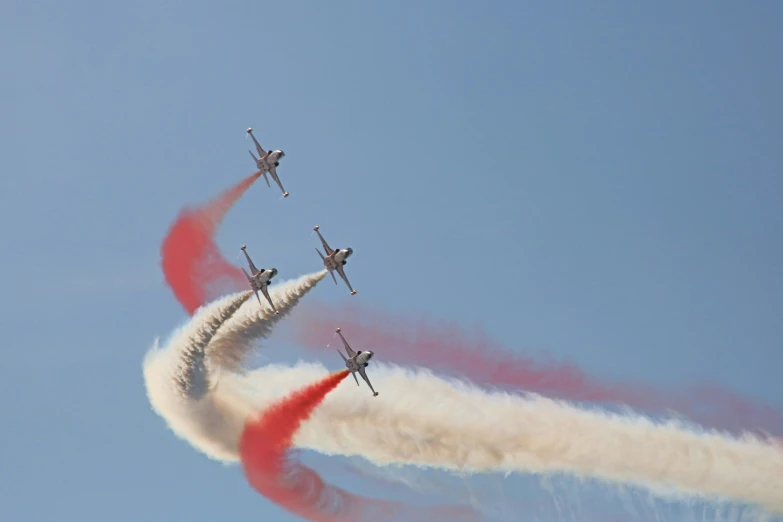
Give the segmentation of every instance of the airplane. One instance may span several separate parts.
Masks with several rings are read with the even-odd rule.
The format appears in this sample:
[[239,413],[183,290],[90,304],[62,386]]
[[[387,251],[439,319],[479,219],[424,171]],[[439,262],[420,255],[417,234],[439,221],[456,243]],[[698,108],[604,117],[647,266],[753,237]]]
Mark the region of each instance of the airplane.
[[365,370],[374,354],[372,351],[363,352],[363,351],[354,352],[346,341],[341,332],[341,328],[337,328],[336,332],[340,337],[343,343],[349,358],[346,358],[338,349],[337,351],[343,359],[347,368],[350,370],[358,387],[359,383],[355,373],[358,371],[371,390],[374,396],[378,396],[380,394],[374,390],[366,374]]
[[321,258],[325,266],[329,271],[336,285],[337,283],[333,271],[336,270],[349,288],[351,295],[354,295],[358,292],[352,288],[344,271],[343,267],[347,262],[347,258],[351,256],[353,252],[353,248],[348,248],[335,250],[331,249],[319,231],[320,226],[316,225],[314,228],[318,235],[326,252],[326,257],[316,247],[316,250]]
[[242,245],[241,248],[248,262],[252,275],[250,275],[242,268],[243,273],[246,275],[247,279],[258,300],[260,305],[263,305],[257,292],[260,290],[269,302],[273,310],[275,316],[279,314],[274,305],[268,292],[268,287],[271,283],[271,279],[275,277],[278,273],[277,268],[263,269],[258,270],[246,252],[246,245]]
[[268,172],[278,185],[282,192],[284,197],[288,197],[289,193],[285,191],[280,181],[275,168],[279,165],[279,160],[286,155],[282,150],[266,151],[259,144],[252,132],[252,127],[248,127],[247,132],[251,137],[257,150],[258,158],[250,151],[249,152],[253,158],[259,171],[264,177],[267,185],[271,187],[267,174]]

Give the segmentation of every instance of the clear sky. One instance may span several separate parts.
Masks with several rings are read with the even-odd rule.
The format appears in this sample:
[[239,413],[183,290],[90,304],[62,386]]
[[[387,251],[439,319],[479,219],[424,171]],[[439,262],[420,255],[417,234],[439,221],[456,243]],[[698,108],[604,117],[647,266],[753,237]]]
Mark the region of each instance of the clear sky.
[[[204,201],[254,171],[243,132],[251,125],[263,146],[286,150],[279,171],[290,198],[257,182],[230,213],[217,239],[229,258],[239,263],[238,246],[247,242],[258,265],[277,266],[283,279],[319,269],[311,227],[318,222],[329,242],[355,248],[349,276],[359,293],[355,298],[326,280],[308,298],[339,303],[351,299],[390,310],[448,319],[483,328],[506,347],[572,359],[596,377],[649,383],[666,390],[705,379],[757,400],[781,401],[783,357],[783,139],[781,2],[686,2],[391,2],[135,1],[125,2],[12,0],[0,9],[0,229],[4,243],[0,303],[6,334],[0,371],[4,428],[0,433],[0,519],[20,521],[135,521],[294,520],[249,489],[239,469],[212,462],[169,433],[146,401],[141,360],[156,336],[165,336],[187,317],[164,282],[159,265],[160,242],[181,206]],[[383,495],[381,490],[356,483],[359,494]],[[318,459],[324,471],[335,463]]]

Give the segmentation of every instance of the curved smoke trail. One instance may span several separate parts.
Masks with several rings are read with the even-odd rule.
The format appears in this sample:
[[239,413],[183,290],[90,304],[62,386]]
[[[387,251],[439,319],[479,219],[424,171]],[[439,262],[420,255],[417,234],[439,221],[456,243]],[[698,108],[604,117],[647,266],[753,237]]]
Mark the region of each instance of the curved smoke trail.
[[[464,376],[477,383],[513,387],[571,400],[626,404],[652,412],[673,409],[703,424],[738,431],[757,428],[776,435],[783,433],[783,415],[778,409],[758,404],[713,385],[694,386],[685,396],[667,396],[654,389],[637,384],[604,383],[593,380],[573,363],[547,364],[503,350],[485,338],[478,338],[475,343],[466,342],[467,333],[451,325],[441,329],[422,321],[401,320],[380,312],[374,313],[348,306],[337,312],[330,306],[314,306],[300,323],[298,342],[305,347],[320,345],[330,332],[338,317],[352,319],[341,322],[351,330],[357,343],[370,346],[380,346],[386,360],[394,363],[424,365],[446,373]],[[248,177],[207,204],[182,211],[168,233],[162,245],[162,263],[165,279],[189,315],[205,303],[212,287],[219,286],[229,289],[241,289],[245,283],[242,272],[223,258],[213,238],[223,217],[258,177],[257,173]],[[413,339],[399,333],[410,330],[413,324],[417,325]]]
[[245,321],[249,316],[265,326],[256,330],[259,338],[263,337],[275,322],[290,312],[292,307],[325,276],[325,271],[280,284],[271,290],[270,294],[281,314],[273,316],[267,302],[262,309],[255,300],[251,291],[228,296],[198,311],[192,320],[174,334],[162,349],[157,340],[144,359],[143,368],[148,397],[156,413],[165,419],[174,433],[211,457],[224,460],[237,460],[236,442],[246,416],[253,411],[252,404],[235,397],[233,392],[220,384],[227,371],[236,370],[238,361],[253,348],[248,344],[228,348],[221,344],[220,335],[239,314]]
[[[397,464],[424,466],[459,472],[498,472],[567,473],[640,486],[661,495],[671,488],[681,493],[751,502],[783,514],[783,450],[749,435],[738,439],[716,433],[692,431],[673,421],[657,424],[641,416],[620,415],[579,409],[567,404],[538,396],[524,397],[498,392],[488,392],[465,383],[441,378],[424,371],[418,372],[380,365],[373,370],[373,382],[382,395],[375,398],[348,388],[334,390],[294,439],[295,445],[327,454],[363,457],[380,467]],[[236,385],[254,388],[254,398],[261,408],[283,390],[295,388],[326,375],[327,371],[317,365],[300,365],[295,367],[271,366],[254,371]]]
[[186,208],[182,210],[168,232],[161,247],[162,267],[165,279],[184,308],[191,315],[210,298],[210,288],[222,284],[233,290],[242,288],[246,282],[241,270],[229,263],[223,257],[214,241],[214,234],[225,215],[250,186],[260,177],[259,172],[249,176],[236,185],[208,203],[192,208]]
[[[701,423],[735,431],[758,428],[776,435],[783,433],[783,414],[777,409],[755,403],[716,386],[704,385],[694,387],[684,396],[665,396],[657,390],[637,384],[602,383],[592,379],[573,363],[543,363],[504,350],[485,338],[479,338],[473,343],[465,341],[469,336],[463,331],[451,325],[439,328],[422,321],[401,320],[380,312],[374,313],[348,306],[337,313],[332,306],[312,306],[301,321],[297,341],[304,347],[318,346],[329,335],[338,317],[352,319],[341,322],[351,330],[356,342],[368,346],[379,346],[386,360],[400,364],[420,364],[451,374],[464,376],[477,383],[521,388],[570,400],[618,403],[651,411],[674,409]],[[242,272],[224,259],[214,241],[214,236],[223,217],[259,176],[254,173],[204,206],[182,210],[162,244],[162,263],[165,279],[189,315],[205,303],[213,286],[239,290],[245,283]],[[414,338],[399,334],[416,324]]]
[[[485,391],[463,382],[438,377],[426,371],[415,372],[398,367],[379,365],[372,370],[372,379],[381,396],[373,398],[366,390],[346,387],[333,391],[294,436],[294,445],[328,454],[360,456],[377,465],[406,464],[463,472],[499,472],[566,473],[637,485],[661,494],[669,491],[755,503],[783,513],[783,450],[749,435],[737,439],[721,434],[689,430],[673,421],[657,424],[645,418],[579,409],[565,403],[539,397]],[[202,451],[215,458],[236,462],[243,423],[249,414],[328,374],[323,366],[301,364],[294,367],[271,365],[245,375],[221,374],[219,384],[197,403],[209,405],[210,412],[157,409],[175,430]],[[249,352],[255,335],[263,335],[268,316],[251,310],[250,303],[226,319],[203,350],[208,364],[213,352],[233,352],[227,360],[236,361]],[[160,382],[170,387],[171,374],[144,365],[149,389]],[[209,312],[225,309],[230,297],[203,310],[188,326],[198,332]],[[170,341],[168,353],[181,354],[190,346],[187,336],[179,335]],[[176,426],[183,414],[191,424],[186,431]]]
[[[257,410],[255,403],[233,380],[251,349],[253,340],[267,337],[275,323],[287,315],[306,293],[325,277],[326,270],[277,286],[270,293],[281,314],[273,316],[267,304],[259,308],[250,291],[224,298],[199,311],[189,323],[175,333],[163,349],[156,344],[144,359],[144,375],[149,399],[155,411],[166,420],[173,432],[210,457],[225,461],[238,460],[238,441],[248,418]],[[433,514],[448,515],[450,520],[474,520],[473,510],[457,507],[436,507],[425,510],[414,510],[395,502],[366,499],[328,485],[312,470],[286,459],[285,452],[296,429],[310,414],[294,401],[286,401],[271,410],[274,415],[272,424],[248,425],[246,441],[246,469],[255,488],[285,508],[314,520],[365,520],[354,516],[372,514],[375,520],[392,520],[384,517],[404,515],[406,521],[423,514],[428,521]],[[268,466],[284,460],[291,464],[287,483],[279,484],[278,468]],[[252,455],[263,455],[266,465],[259,465]],[[321,399],[304,403],[313,409]],[[270,455],[279,460],[267,461]]]
[[[781,449],[748,436],[738,439],[686,430],[674,423],[655,425],[642,418],[626,418],[586,412],[552,401],[536,398],[527,400],[506,394],[491,394],[427,374],[411,374],[394,367],[386,372],[386,391],[404,399],[410,410],[385,412],[386,407],[376,402],[365,420],[354,419],[341,433],[317,434],[307,427],[329,414],[318,412],[295,439],[297,445],[328,453],[360,455],[379,465],[396,462],[458,470],[565,471],[638,484],[653,489],[672,488],[703,495],[723,496],[753,502],[781,511]],[[245,418],[257,408],[276,399],[296,381],[287,379],[307,374],[301,385],[325,372],[319,367],[281,368],[279,374],[267,375],[272,366],[243,378],[225,372],[237,368],[250,349],[249,342],[272,327],[264,313],[237,314],[231,307],[240,307],[250,293],[221,300],[193,319],[191,335],[172,339],[169,350],[157,350],[145,359],[145,377],[151,402],[176,433],[212,457],[230,461],[238,460],[238,442]],[[164,274],[178,298],[191,315],[207,299],[209,285],[222,276],[234,284],[244,284],[241,273],[223,259],[212,239],[222,216],[255,179],[251,176],[209,206],[182,212],[163,245]],[[421,408],[421,397],[441,385],[436,400],[454,399],[474,415],[484,416],[468,426],[459,425],[459,435],[485,422],[493,428],[473,446],[471,437],[460,441],[449,421],[442,406],[431,419]],[[360,415],[369,409],[365,399],[342,396],[339,391],[324,403],[344,404],[343,414]],[[349,443],[357,438],[364,442],[375,439],[375,448]],[[572,415],[587,415],[592,422],[576,423]],[[481,399],[499,408],[482,411]],[[510,440],[519,432],[516,453]],[[342,426],[340,413],[331,412]],[[395,444],[384,447],[387,438]],[[203,335],[212,336],[205,345]],[[494,440],[503,433],[505,440]],[[455,410],[461,418],[464,410]]]
[[476,518],[470,509],[436,507],[425,510],[411,509],[396,502],[366,499],[327,484],[312,470],[302,465],[288,454],[295,433],[327,395],[343,381],[349,372],[344,370],[329,375],[271,405],[256,418],[249,418],[240,436],[239,449],[242,463],[247,480],[258,492],[289,511],[309,520],[324,522],[349,522],[367,520],[378,522],[402,518],[408,522],[419,516],[426,520],[441,519],[445,516],[450,520],[472,520]]
[[744,399],[716,386],[705,385],[695,386],[682,396],[665,395],[658,391],[640,384],[603,383],[592,379],[573,363],[545,363],[505,350],[483,335],[472,334],[453,324],[437,325],[425,319],[403,319],[378,310],[373,311],[353,305],[345,305],[338,308],[330,305],[311,303],[298,312],[293,340],[303,347],[321,351],[323,340],[333,336],[334,325],[338,323],[350,333],[352,343],[377,351],[384,361],[402,365],[418,365],[465,377],[478,384],[517,388],[569,400],[624,404],[651,412],[672,409],[692,417],[696,422],[738,432],[758,428],[774,434],[783,433],[783,415],[778,409]]
[[[218,225],[231,207],[258,177],[258,173],[252,175],[208,204],[192,209],[183,209],[162,244],[162,263],[165,279],[184,308],[191,316],[207,300],[210,288],[221,282],[228,288],[240,288],[246,284],[242,273],[223,258],[214,240]],[[222,430],[236,431],[241,418],[250,411],[228,392],[221,394],[199,395],[199,400],[176,398],[166,390],[163,366],[166,359],[176,359],[176,355],[162,355],[155,345],[155,355],[150,355],[145,363],[145,373],[150,399],[158,413],[166,418],[174,432],[217,458],[230,458],[234,454],[222,444]],[[277,293],[286,293],[284,299],[287,304],[278,316],[267,317],[267,321],[253,322],[254,312],[245,314],[250,318],[240,322],[234,329],[254,338],[266,337],[276,322],[285,316],[303,294],[295,287],[282,287],[274,294],[277,301]],[[239,371],[247,352],[222,345],[219,339],[212,339],[209,349],[212,371]],[[305,476],[344,500],[350,498],[354,507],[362,506],[366,512],[371,507],[386,506],[387,513],[393,504],[366,500],[356,496],[337,495],[339,490],[326,486],[315,472],[301,467]],[[196,352],[206,353],[206,344],[192,343]],[[293,503],[306,504],[307,498],[298,499],[294,496],[288,499]],[[189,361],[187,355],[194,349],[184,349],[182,361]],[[448,513],[454,510],[444,508],[438,513]],[[207,375],[205,368],[201,368],[199,374]],[[315,277],[319,281],[326,272]],[[188,332],[183,332],[184,338],[188,338]],[[227,304],[234,302],[230,297]],[[187,381],[180,384],[187,387]]]

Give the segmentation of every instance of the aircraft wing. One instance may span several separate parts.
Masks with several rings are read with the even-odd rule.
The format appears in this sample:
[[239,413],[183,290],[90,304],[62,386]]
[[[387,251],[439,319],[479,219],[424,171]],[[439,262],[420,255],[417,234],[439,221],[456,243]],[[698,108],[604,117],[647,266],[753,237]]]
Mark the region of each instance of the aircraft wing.
[[273,165],[269,171],[272,177],[286,197],[288,194],[283,187],[278,176],[277,175],[276,171],[276,167]]
[[356,356],[356,352],[353,351],[346,340],[345,339],[342,334],[339,330],[337,332],[341,339],[344,345],[344,347],[350,359]]
[[322,244],[327,256],[330,256],[334,251],[335,250],[331,249],[321,234],[318,228],[314,229],[317,233],[322,243]]
[[242,250],[246,258],[250,268],[252,274],[255,276],[256,274],[264,272],[264,269],[258,270],[255,266],[250,257],[247,253],[245,249],[243,248]]
[[272,301],[268,291],[268,286],[264,283],[261,287],[261,291],[265,296],[272,308],[272,309],[276,315],[278,312],[275,307]]
[[360,366],[358,370],[364,380],[368,385],[374,395],[377,395],[371,384],[369,379],[366,374],[364,366]]
[[341,264],[337,264],[337,270],[341,277],[344,281],[348,287],[351,292],[351,294],[355,294],[356,292],[351,286],[350,282],[349,282],[347,277]]
[[256,296],[260,306],[262,307],[263,306],[259,296],[258,293],[258,292],[254,287],[253,292],[254,292]]
[[260,145],[251,130],[249,133],[254,143],[258,153],[261,158],[263,158],[267,153]]

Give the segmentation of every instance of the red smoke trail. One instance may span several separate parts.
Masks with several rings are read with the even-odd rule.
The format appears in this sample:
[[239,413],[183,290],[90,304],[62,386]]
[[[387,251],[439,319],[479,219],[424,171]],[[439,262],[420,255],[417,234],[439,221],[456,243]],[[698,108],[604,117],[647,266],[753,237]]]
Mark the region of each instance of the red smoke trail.
[[185,208],[181,211],[164,240],[161,249],[163,270],[165,279],[178,300],[190,315],[213,296],[215,285],[224,285],[232,290],[244,288],[245,280],[242,271],[225,260],[214,241],[214,236],[220,223],[228,211],[261,174],[255,173],[208,203],[194,208]]
[[649,411],[676,410],[703,424],[733,430],[762,428],[774,434],[783,433],[783,416],[779,410],[744,399],[718,387],[709,385],[694,386],[685,396],[666,395],[639,384],[605,384],[589,377],[577,365],[567,362],[542,362],[507,351],[481,334],[471,334],[452,324],[434,325],[428,320],[395,318],[381,311],[370,311],[350,304],[337,309],[332,305],[317,305],[309,304],[299,309],[294,319],[298,323],[294,333],[297,344],[322,351],[325,341],[332,338],[335,326],[341,326],[352,344],[364,349],[375,350],[384,361],[404,365],[429,367],[435,370],[466,377],[477,384],[512,387],[569,400],[624,404]]
[[347,369],[328,376],[284,398],[271,406],[258,418],[248,420],[240,439],[240,457],[246,478],[253,488],[263,495],[290,512],[311,521],[326,522],[346,522],[371,520],[379,522],[399,517],[403,520],[438,520],[478,520],[471,510],[455,507],[438,507],[427,510],[415,510],[395,502],[362,498],[325,483],[315,471],[300,464],[289,456],[288,451],[297,430],[323,400],[349,374]]

